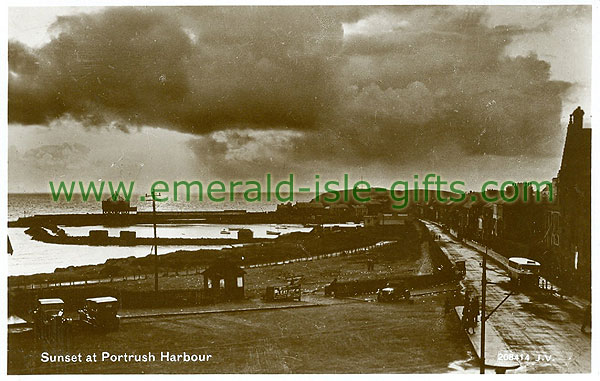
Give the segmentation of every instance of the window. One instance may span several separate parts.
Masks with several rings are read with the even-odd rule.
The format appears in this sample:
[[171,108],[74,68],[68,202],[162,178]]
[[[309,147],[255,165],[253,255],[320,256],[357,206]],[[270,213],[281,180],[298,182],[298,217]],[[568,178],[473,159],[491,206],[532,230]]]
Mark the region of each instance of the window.
[[237,287],[239,288],[243,287],[243,277],[239,276],[237,278]]
[[212,280],[209,278],[207,282],[207,286],[209,289],[212,288]]
[[219,282],[219,287],[221,288],[225,288],[225,279],[220,279]]

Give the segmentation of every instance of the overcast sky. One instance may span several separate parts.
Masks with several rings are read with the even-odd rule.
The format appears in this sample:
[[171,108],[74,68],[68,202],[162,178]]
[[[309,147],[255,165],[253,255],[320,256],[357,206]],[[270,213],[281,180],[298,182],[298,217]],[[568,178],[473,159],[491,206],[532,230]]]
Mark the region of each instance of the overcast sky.
[[412,179],[413,174],[438,173],[450,180],[463,180],[472,188],[489,179],[534,180],[552,179],[558,171],[569,113],[577,106],[590,110],[591,54],[591,8],[587,6],[399,7],[344,7],[44,8],[9,8],[9,192],[48,192],[48,181],[94,180],[135,181],[143,188],[155,180],[247,180],[295,173],[301,182],[311,182],[315,173],[334,180],[345,174],[383,186],[396,179]]

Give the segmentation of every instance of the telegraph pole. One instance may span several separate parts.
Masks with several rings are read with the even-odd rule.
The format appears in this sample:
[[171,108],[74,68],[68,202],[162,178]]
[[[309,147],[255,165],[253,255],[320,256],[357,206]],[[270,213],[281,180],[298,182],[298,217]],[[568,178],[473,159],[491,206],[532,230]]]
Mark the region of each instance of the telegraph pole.
[[480,347],[480,374],[485,374],[485,334],[486,312],[486,285],[487,281],[486,277],[487,257],[487,251],[488,249],[484,234],[485,253],[484,251],[482,262],[482,291],[481,314],[481,327],[480,340],[481,338]]
[[160,196],[160,194],[156,194],[153,191],[151,195],[146,194],[145,197],[152,197],[153,219],[154,245],[154,274],[155,292],[158,292],[159,287],[158,284],[158,263],[157,242],[157,238],[156,215],[156,203],[155,196]]
[[[487,281],[487,260],[488,252],[487,237],[485,232],[492,229],[488,227],[487,230],[484,224],[483,240],[482,240],[485,246],[485,250],[482,257],[482,288],[481,295],[482,293],[481,312],[480,355],[480,374],[485,374],[485,324],[492,314],[496,312],[501,305],[513,294],[514,290],[511,290],[497,306],[493,308],[486,317],[486,291],[488,282]],[[504,373],[506,369],[501,372],[498,371],[503,369],[496,367],[496,373]],[[489,283],[493,285],[497,283],[491,282]]]
[[[488,245],[488,231],[492,231],[488,221],[483,221],[482,241],[485,247],[485,250],[482,257],[482,264],[481,293],[482,297],[481,304],[481,317],[480,348],[480,374],[485,374],[485,326],[488,316],[486,316],[486,300],[487,278],[487,267]],[[501,305],[499,305],[491,312],[493,312]]]

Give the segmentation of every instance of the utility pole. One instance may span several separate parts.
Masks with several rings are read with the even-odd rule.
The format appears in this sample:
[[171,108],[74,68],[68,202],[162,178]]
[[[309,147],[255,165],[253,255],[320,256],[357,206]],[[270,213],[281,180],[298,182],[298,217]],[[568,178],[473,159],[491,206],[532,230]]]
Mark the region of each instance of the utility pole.
[[486,277],[487,257],[487,251],[488,249],[484,234],[485,253],[484,251],[482,262],[482,291],[481,314],[481,330],[480,337],[481,341],[480,346],[480,374],[485,374],[485,335],[486,313],[486,285],[487,281]]
[[151,195],[146,194],[145,197],[152,197],[153,219],[154,245],[154,268],[155,292],[158,292],[159,287],[158,284],[158,263],[157,242],[157,238],[156,215],[156,203],[155,196],[160,196],[160,194],[156,194],[153,191]]
[[[482,281],[481,279],[482,287],[481,317],[480,350],[480,374],[485,374],[485,325],[490,316],[495,313],[502,304],[513,294],[514,290],[510,291],[498,305],[492,309],[486,317],[486,291],[488,282],[487,281],[487,271],[488,241],[485,232],[487,231],[491,231],[492,229],[484,225],[483,238],[482,240],[485,246],[485,250],[482,257]],[[497,368],[495,373],[504,373],[498,371],[501,368]],[[497,283],[491,282],[489,283],[493,285]]]

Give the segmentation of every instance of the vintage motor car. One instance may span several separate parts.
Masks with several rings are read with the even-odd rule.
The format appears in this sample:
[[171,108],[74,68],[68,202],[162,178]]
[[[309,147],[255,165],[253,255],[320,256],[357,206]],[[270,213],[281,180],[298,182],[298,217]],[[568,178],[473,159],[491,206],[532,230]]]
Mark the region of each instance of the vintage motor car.
[[56,332],[67,320],[64,316],[64,301],[59,298],[42,298],[37,300],[36,306],[32,313],[34,328],[37,337],[47,339],[56,336]]
[[524,290],[528,289],[530,290],[538,288],[540,270],[541,268],[541,264],[534,260],[521,257],[510,257],[508,263],[508,270],[513,286],[518,290]]
[[59,298],[43,298],[37,300],[37,305],[33,312],[34,320],[38,319],[42,322],[47,322],[52,319],[58,317],[62,317],[64,314],[64,301]]
[[402,300],[406,300],[410,299],[410,291],[404,288],[399,289],[392,287],[384,287],[386,288],[379,289],[377,293],[377,301],[382,302],[392,302]]
[[86,299],[85,307],[79,311],[80,320],[85,323],[86,323],[95,328],[106,331],[118,330],[119,326],[120,318],[117,313],[119,304],[117,299],[113,297],[107,296],[105,297],[95,297]]
[[459,260],[461,261],[457,261],[454,265],[454,274],[456,278],[457,279],[463,279],[466,275],[466,262],[463,260]]

